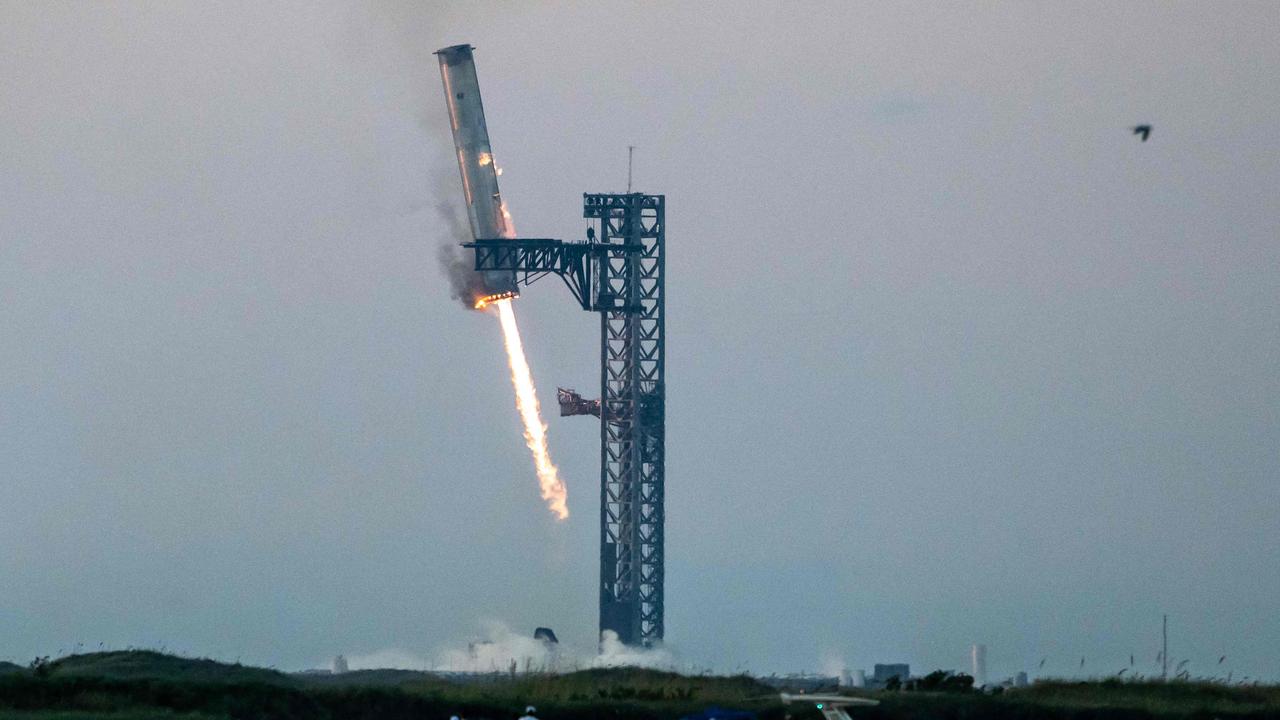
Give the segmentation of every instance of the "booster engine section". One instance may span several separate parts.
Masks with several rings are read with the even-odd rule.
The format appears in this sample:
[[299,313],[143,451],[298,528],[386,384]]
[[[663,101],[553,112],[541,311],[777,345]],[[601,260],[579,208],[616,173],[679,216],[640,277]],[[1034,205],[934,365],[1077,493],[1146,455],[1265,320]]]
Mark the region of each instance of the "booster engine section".
[[[515,232],[499,191],[496,168],[487,131],[471,46],[464,44],[441,49],[437,52],[472,234],[474,239],[515,238]],[[475,301],[488,304],[498,299],[518,296],[515,271],[485,271],[483,275],[485,292]]]

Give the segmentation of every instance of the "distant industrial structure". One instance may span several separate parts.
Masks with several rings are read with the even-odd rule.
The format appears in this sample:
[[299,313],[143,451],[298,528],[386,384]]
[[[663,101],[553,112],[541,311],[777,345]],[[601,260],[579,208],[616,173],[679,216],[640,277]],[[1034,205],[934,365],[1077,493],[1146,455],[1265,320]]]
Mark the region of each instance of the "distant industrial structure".
[[897,664],[877,664],[873,665],[873,674],[871,680],[871,687],[876,688],[882,688],[891,682],[896,679],[900,683],[905,682],[910,679],[910,665],[905,663]]
[[982,688],[988,684],[987,665],[987,649],[985,644],[973,644],[971,648],[971,674],[975,688]]
[[836,675],[803,673],[758,677],[757,679],[778,689],[796,692],[819,693],[841,688],[882,690],[888,688],[899,688],[909,691],[916,691],[943,688],[971,688],[991,693],[1000,692],[1005,689],[1026,687],[1031,683],[1028,673],[1023,670],[1003,679],[991,680],[988,668],[988,650],[986,644],[976,643],[970,646],[970,668],[968,672],[940,669],[913,677],[908,663],[875,663],[869,676],[864,670],[842,667]]
[[867,676],[865,670],[843,668],[837,676],[821,674],[797,673],[759,677],[757,679],[775,688],[807,692],[818,692],[840,687],[875,689],[882,689],[893,682],[905,685],[911,679],[909,664],[875,664],[871,678]]

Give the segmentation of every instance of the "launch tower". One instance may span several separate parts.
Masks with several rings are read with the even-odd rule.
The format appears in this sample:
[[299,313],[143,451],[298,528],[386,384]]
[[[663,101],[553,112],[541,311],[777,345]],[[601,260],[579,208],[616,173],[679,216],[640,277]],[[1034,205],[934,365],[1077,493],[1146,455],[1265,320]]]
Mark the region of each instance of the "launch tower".
[[595,310],[601,315],[601,547],[600,630],[615,630],[623,642],[648,645],[663,638],[665,394],[664,331],[664,196],[636,194],[584,196],[584,216],[597,222],[595,249],[598,278]]
[[527,285],[551,273],[561,277],[583,309],[601,314],[601,395],[598,403],[584,400],[572,391],[560,391],[561,415],[599,415],[601,438],[601,521],[599,631],[612,630],[624,644],[652,645],[664,636],[664,514],[665,398],[664,329],[665,197],[659,194],[584,194],[584,217],[590,221],[585,242],[570,242],[548,239],[480,239],[465,246],[475,250],[475,270],[484,273],[515,273],[516,285]]

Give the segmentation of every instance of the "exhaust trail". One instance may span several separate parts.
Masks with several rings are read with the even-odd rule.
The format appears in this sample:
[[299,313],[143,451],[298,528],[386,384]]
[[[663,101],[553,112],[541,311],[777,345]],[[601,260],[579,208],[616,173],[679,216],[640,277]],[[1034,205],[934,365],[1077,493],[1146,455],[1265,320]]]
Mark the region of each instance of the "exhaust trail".
[[556,519],[562,521],[568,518],[567,491],[549,454],[546,435],[547,427],[540,418],[540,408],[531,372],[524,353],[522,342],[510,297],[494,302],[501,325],[512,381],[516,396],[516,406],[524,426],[525,441],[532,454],[543,500]]
[[[495,163],[487,131],[471,45],[455,45],[437,51],[445,97],[473,239],[514,239],[516,235],[510,214],[499,192],[497,177],[500,173]],[[532,454],[542,497],[558,521],[568,518],[567,492],[550,457],[547,445],[547,426],[542,422],[535,387],[523,347],[511,301],[518,293],[515,271],[488,271],[478,274],[451,250],[441,254],[456,297],[469,299],[475,309],[495,308],[500,321],[519,413],[523,424],[526,443]]]

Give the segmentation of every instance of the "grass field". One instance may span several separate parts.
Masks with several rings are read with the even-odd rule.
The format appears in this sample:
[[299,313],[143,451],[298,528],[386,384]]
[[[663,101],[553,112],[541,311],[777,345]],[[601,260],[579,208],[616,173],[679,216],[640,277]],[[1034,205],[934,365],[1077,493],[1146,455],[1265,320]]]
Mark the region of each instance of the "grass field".
[[[31,669],[19,668],[0,673],[0,720],[240,720],[382,720],[447,718],[459,714],[471,720],[511,720],[529,703],[539,707],[539,716],[548,720],[669,720],[713,706],[755,711],[762,720],[819,720],[818,711],[804,704],[781,705],[775,690],[749,677],[690,676],[632,668],[598,669],[556,675],[542,674],[490,677],[484,682],[455,682],[426,673],[393,670],[354,672],[337,676],[285,674],[273,670],[132,650],[71,656]],[[1280,719],[1280,686],[1230,686],[1208,683],[1111,682],[1038,682],[1030,687],[993,696],[974,693],[881,692],[869,694],[882,702],[878,707],[852,709],[855,720],[1121,720]]]

